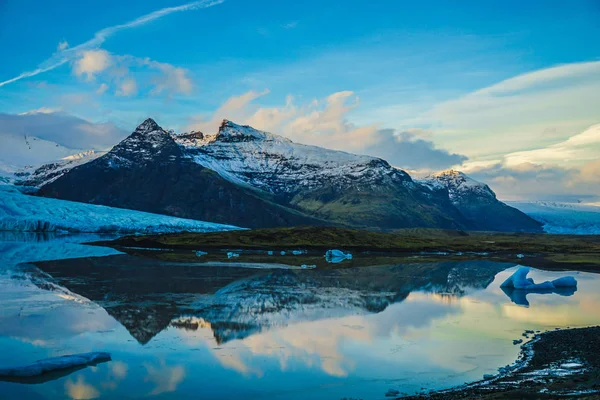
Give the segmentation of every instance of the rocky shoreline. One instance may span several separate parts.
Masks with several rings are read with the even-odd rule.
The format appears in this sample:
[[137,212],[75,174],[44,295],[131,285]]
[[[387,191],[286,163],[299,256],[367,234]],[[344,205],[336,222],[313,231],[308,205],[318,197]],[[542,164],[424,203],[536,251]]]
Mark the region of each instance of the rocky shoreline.
[[443,399],[455,400],[460,399],[544,399],[567,398],[600,399],[600,339],[600,326],[592,327],[551,331],[535,335],[532,340],[523,345],[519,359],[511,366],[501,368],[499,374],[480,381],[446,390],[413,396],[399,397],[405,400],[428,399],[434,400]]

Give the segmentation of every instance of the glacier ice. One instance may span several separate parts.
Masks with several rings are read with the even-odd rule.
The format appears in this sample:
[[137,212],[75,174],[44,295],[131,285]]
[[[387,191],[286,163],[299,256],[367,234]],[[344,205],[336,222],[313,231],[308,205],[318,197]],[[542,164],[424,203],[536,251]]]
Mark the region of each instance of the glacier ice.
[[325,255],[326,261],[329,263],[338,263],[343,261],[347,259],[352,259],[352,254],[350,253],[345,253],[340,250],[334,249],[332,250],[328,250]]
[[509,202],[508,204],[518,209],[539,222],[543,224],[543,228],[546,233],[555,234],[574,234],[591,235],[600,234],[600,207],[590,204],[539,201],[535,202]]
[[575,278],[568,276],[559,278],[553,281],[547,281],[537,284],[530,278],[526,278],[531,269],[527,267],[520,266],[517,271],[503,282],[500,286],[502,288],[521,290],[553,290],[557,288],[576,287],[577,285]]
[[105,352],[92,352],[44,359],[28,365],[10,368],[4,368],[0,369],[0,380],[9,380],[17,378],[29,378],[38,376],[55,371],[91,365],[111,360],[110,354]]
[[239,229],[233,226],[219,224],[124,209],[26,195],[22,193],[14,186],[0,184],[0,231],[60,232],[95,233],[107,232],[128,233],[165,233],[186,231],[197,232],[206,232]]

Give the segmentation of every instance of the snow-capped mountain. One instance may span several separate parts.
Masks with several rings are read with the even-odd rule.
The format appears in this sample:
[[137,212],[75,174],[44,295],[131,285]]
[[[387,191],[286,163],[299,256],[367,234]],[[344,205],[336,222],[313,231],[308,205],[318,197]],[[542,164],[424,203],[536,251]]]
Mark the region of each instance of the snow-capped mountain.
[[473,229],[495,231],[513,231],[542,232],[541,224],[517,209],[509,206],[498,200],[495,194],[488,185],[477,181],[458,171],[448,170],[427,176],[421,182],[434,190],[446,190],[453,205],[470,221]]
[[251,191],[224,179],[217,173],[195,162],[187,153],[184,147],[177,144],[170,133],[161,128],[151,119],[147,119],[130,135],[105,154],[86,163],[73,168],[57,179],[41,187],[38,194],[43,196],[169,215],[179,217],[248,227],[315,224],[320,221],[261,198]]
[[88,163],[74,168],[61,177],[42,187],[39,193],[44,196],[115,206],[248,227],[329,224],[362,227],[393,228],[418,226],[467,229],[467,221],[449,201],[447,194],[439,194],[414,182],[409,175],[380,159],[296,144],[282,137],[225,121],[215,136],[198,133],[176,136],[159,127],[153,120],[148,119],[108,153]]
[[535,202],[510,202],[509,204],[525,213],[536,220],[543,224],[543,228],[547,233],[558,234],[582,234],[595,235],[600,234],[600,207],[596,206],[576,203],[552,202],[544,201],[537,201]]
[[273,194],[283,196],[293,195],[301,191],[311,191],[325,186],[348,187],[355,185],[406,183],[411,184],[411,178],[403,171],[393,168],[385,161],[374,157],[358,155],[307,145],[297,144],[286,138],[246,126],[241,126],[225,119],[217,134],[208,136],[196,132],[191,135],[176,136],[175,140],[186,148],[196,162],[217,172],[230,181],[260,189]]
[[[224,120],[216,134],[198,132],[176,135],[163,129],[151,119],[147,119],[129,136],[106,153],[84,163],[43,167],[39,169],[50,173],[36,174],[21,183],[41,187],[39,195],[139,210],[247,227],[264,227],[298,225],[334,225],[388,229],[411,227],[427,227],[457,229],[540,231],[540,224],[497,200],[490,188],[459,173],[441,173],[416,182],[405,172],[391,166],[382,159],[294,143],[287,138]],[[487,213],[503,211],[503,219]],[[32,179],[39,175],[45,179]]]
[[64,157],[57,161],[45,164],[36,168],[31,167],[18,170],[14,172],[14,184],[21,186],[25,186],[40,187],[57,179],[76,166],[81,165],[101,156],[107,152],[89,150]]

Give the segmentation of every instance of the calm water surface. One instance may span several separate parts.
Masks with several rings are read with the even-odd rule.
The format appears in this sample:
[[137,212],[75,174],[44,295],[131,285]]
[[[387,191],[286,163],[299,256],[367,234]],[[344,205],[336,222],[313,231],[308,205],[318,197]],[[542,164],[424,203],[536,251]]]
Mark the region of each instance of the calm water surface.
[[[35,384],[0,382],[0,398],[17,399],[167,398],[238,399],[340,399],[345,398],[384,399],[386,391],[392,388],[407,393],[443,388],[478,379],[515,360],[519,349],[511,343],[527,329],[539,330],[600,324],[600,275],[570,272],[578,281],[577,292],[520,295],[502,291],[498,285],[515,270],[515,264],[482,261],[398,264],[361,257],[361,267],[323,266],[311,270],[299,269],[294,255],[277,258],[276,265],[245,264],[243,252],[234,264],[170,261],[168,256],[156,257],[122,254],[115,250],[78,244],[98,237],[45,237],[2,235],[0,241],[0,367],[24,364],[48,357],[91,351],[109,351],[114,360]],[[548,280],[565,274],[532,270],[534,280]]]

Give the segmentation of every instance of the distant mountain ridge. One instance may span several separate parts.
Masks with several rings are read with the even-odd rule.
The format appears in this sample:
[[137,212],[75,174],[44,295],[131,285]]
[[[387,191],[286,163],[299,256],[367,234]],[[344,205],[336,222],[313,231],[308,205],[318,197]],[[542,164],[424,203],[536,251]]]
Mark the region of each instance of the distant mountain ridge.
[[450,199],[456,208],[467,218],[472,229],[479,230],[512,231],[518,225],[523,231],[532,232],[540,232],[542,225],[538,222],[517,209],[509,206],[498,200],[495,194],[488,185],[477,181],[458,171],[450,170],[430,175],[422,180],[432,186],[447,190]]
[[[523,231],[541,232],[540,224],[519,211],[500,203],[486,184],[472,184],[463,173],[460,185],[450,184],[440,176],[427,178],[422,181],[414,180],[406,172],[391,166],[382,159],[294,143],[287,138],[224,120],[216,134],[197,132],[175,135],[163,129],[152,119],[147,119],[129,136],[105,154],[86,163],[76,166],[40,188],[39,195],[92,203],[101,204],[248,227],[263,227],[301,225],[333,225],[381,229],[420,227],[463,229]],[[512,219],[501,221],[486,214],[501,209]],[[25,180],[21,184],[36,183]]]

